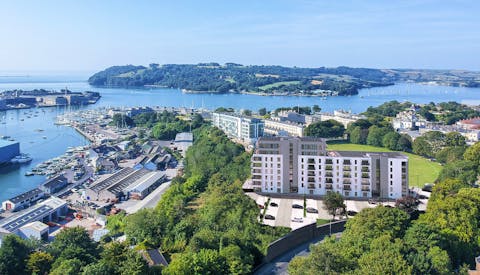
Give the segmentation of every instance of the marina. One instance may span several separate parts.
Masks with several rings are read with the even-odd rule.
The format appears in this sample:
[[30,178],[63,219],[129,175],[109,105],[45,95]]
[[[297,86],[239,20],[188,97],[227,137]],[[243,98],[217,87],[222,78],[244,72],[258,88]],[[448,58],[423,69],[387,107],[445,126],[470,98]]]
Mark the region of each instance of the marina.
[[[368,106],[376,106],[390,100],[407,101],[421,103],[450,101],[454,98],[461,103],[470,104],[480,104],[480,89],[455,87],[437,86],[402,83],[392,86],[380,87],[361,90],[359,95],[326,97],[264,96],[241,94],[184,94],[182,90],[152,87],[142,89],[108,88],[93,87],[82,81],[65,82],[65,78],[57,78],[49,78],[50,82],[37,79],[22,82],[17,79],[13,83],[4,78],[0,84],[0,90],[43,88],[53,90],[58,90],[67,86],[73,91],[91,90],[99,93],[103,96],[96,104],[85,106],[55,107],[0,111],[0,135],[19,142],[21,152],[29,154],[32,159],[29,163],[0,168],[0,184],[2,188],[0,199],[4,199],[33,188],[45,180],[47,176],[55,175],[55,167],[48,169],[43,168],[41,173],[32,171],[39,165],[47,161],[66,154],[68,150],[82,146],[87,146],[98,137],[88,137],[86,129],[75,128],[63,123],[62,118],[71,118],[76,116],[76,111],[84,109],[86,117],[77,117],[76,123],[81,123],[82,119],[93,121],[106,110],[112,107],[121,108],[137,106],[155,106],[204,108],[213,110],[219,107],[231,107],[237,109],[257,110],[265,106],[269,110],[286,106],[311,106],[316,103],[321,107],[323,112],[332,112],[337,109],[342,109],[356,113],[365,111]],[[112,132],[103,134],[116,134]]]

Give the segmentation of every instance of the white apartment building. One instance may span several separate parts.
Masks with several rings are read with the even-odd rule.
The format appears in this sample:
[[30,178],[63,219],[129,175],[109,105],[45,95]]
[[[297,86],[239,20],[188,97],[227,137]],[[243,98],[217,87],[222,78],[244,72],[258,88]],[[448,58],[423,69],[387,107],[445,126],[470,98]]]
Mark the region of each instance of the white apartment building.
[[335,110],[333,114],[329,113],[321,113],[320,116],[320,121],[334,120],[338,122],[343,124],[346,129],[348,125],[348,124],[352,123],[359,119],[363,119],[366,117],[362,115],[353,114],[350,112],[339,110]]
[[243,141],[251,143],[255,142],[259,137],[263,136],[264,130],[264,124],[262,120],[256,118],[252,118],[229,113],[221,113],[213,112],[212,115],[212,119],[213,125],[224,131],[227,136]]
[[394,152],[380,153],[342,151],[326,151],[324,139],[304,138],[290,138],[279,137],[275,138],[261,138],[257,143],[256,151],[252,158],[252,184],[255,190],[267,193],[291,193],[315,195],[325,195],[329,192],[337,192],[348,198],[368,198],[375,197],[395,199],[408,195],[408,158],[402,154]]
[[280,136],[284,136],[303,137],[304,133],[305,125],[298,123],[287,121],[283,121],[270,119],[266,119],[264,123],[264,131],[265,135]]

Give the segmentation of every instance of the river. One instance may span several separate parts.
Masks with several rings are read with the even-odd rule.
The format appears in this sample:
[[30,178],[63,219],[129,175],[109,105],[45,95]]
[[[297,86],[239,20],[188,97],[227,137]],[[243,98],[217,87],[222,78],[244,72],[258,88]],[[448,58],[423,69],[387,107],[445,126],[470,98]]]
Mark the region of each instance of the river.
[[[331,112],[336,109],[349,110],[356,113],[364,111],[370,106],[376,106],[390,100],[407,101],[418,103],[454,101],[469,104],[480,104],[480,88],[465,88],[438,86],[431,86],[403,83],[392,86],[374,88],[361,90],[359,95],[344,97],[328,97],[325,101],[318,97],[280,96],[273,97],[237,94],[185,94],[177,89],[153,88],[126,89],[122,88],[103,88],[93,87],[83,80],[85,76],[60,76],[8,77],[2,76],[0,80],[0,91],[6,90],[19,89],[29,90],[39,88],[58,90],[66,87],[70,90],[80,92],[88,90],[100,92],[102,97],[95,105],[80,107],[85,109],[101,107],[155,106],[189,107],[214,109],[218,107],[232,107],[236,109],[244,109],[257,110],[265,106],[268,110],[286,106],[310,106],[317,104],[325,111]],[[32,163],[20,167],[0,168],[0,201],[26,191],[37,186],[46,179],[42,176],[25,177],[24,173],[39,163],[64,153],[67,147],[87,144],[86,140],[70,127],[54,125],[56,116],[65,112],[67,108],[44,108],[27,110],[12,110],[0,113],[0,122],[6,122],[0,125],[0,136],[10,136],[20,142],[21,151],[30,154],[33,158]],[[38,129],[44,130],[39,133]]]

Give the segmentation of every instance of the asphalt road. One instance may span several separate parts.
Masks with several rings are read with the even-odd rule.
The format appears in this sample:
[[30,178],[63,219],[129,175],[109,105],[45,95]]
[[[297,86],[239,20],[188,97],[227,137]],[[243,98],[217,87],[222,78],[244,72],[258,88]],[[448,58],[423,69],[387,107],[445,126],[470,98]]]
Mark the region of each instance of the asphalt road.
[[[256,275],[261,275],[282,274],[288,274],[287,271],[289,262],[296,256],[307,256],[310,252],[310,245],[314,244],[318,244],[324,240],[325,236],[321,236],[321,237],[314,239],[309,242],[295,248],[286,253],[281,256],[277,257],[274,261],[265,265],[258,270],[253,273]],[[336,234],[334,234],[337,238],[341,236],[341,232]]]

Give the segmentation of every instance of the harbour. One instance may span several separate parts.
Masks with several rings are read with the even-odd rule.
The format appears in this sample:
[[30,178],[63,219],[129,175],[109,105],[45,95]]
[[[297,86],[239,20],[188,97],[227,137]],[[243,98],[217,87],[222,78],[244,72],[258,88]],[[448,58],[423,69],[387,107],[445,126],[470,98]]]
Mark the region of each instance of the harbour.
[[237,109],[244,109],[257,110],[264,107],[270,110],[280,107],[289,106],[311,106],[316,103],[326,112],[332,112],[337,109],[342,109],[357,113],[364,111],[370,106],[376,106],[390,100],[407,101],[418,103],[456,101],[467,104],[478,104],[480,100],[480,88],[465,88],[441,86],[432,86],[404,83],[391,86],[373,88],[361,90],[359,95],[345,97],[339,96],[331,97],[263,96],[240,94],[186,94],[177,89],[151,87],[131,89],[121,88],[105,88],[93,87],[83,81],[62,81],[66,78],[57,77],[44,81],[37,79],[22,82],[18,79],[13,82],[3,79],[4,83],[0,83],[0,91],[15,89],[37,89],[60,90],[66,87],[73,91],[83,91],[88,90],[100,93],[102,97],[96,104],[85,106],[63,106],[55,107],[0,111],[0,136],[7,136],[16,141],[20,142],[20,152],[29,154],[33,160],[29,163],[0,168],[0,185],[2,189],[0,196],[2,200],[36,187],[46,179],[46,175],[29,174],[36,166],[48,160],[64,155],[68,149],[89,145],[93,138],[87,139],[84,130],[57,123],[57,116],[73,113],[77,110],[87,110],[93,112],[97,109],[112,107],[155,106],[203,108],[213,110],[219,107],[231,107]]

